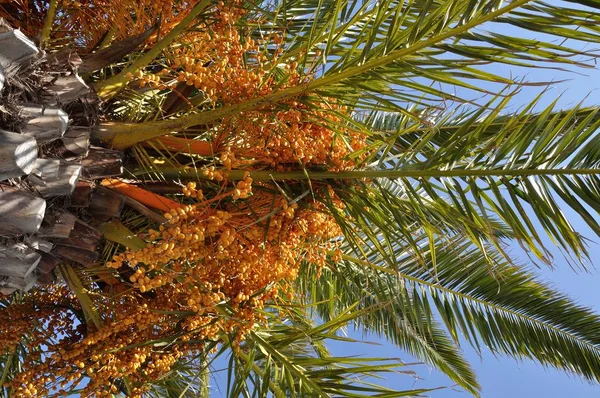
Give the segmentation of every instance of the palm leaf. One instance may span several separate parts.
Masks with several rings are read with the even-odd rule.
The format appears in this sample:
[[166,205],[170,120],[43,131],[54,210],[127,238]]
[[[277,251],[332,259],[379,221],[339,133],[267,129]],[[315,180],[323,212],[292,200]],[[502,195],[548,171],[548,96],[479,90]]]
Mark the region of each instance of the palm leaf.
[[[437,247],[435,269],[429,260],[425,266],[401,247],[396,248],[399,258],[397,271],[376,265],[381,259],[377,251],[371,251],[367,260],[361,260],[351,256],[344,256],[345,260],[358,266],[367,267],[399,278],[396,288],[399,293],[406,289],[406,294],[418,295],[423,300],[430,300],[435,306],[451,334],[458,343],[459,332],[478,349],[482,343],[494,352],[503,353],[519,358],[525,357],[535,359],[544,364],[578,374],[590,380],[600,380],[600,350],[599,317],[591,311],[575,304],[564,295],[541,284],[525,269],[508,263],[490,247],[487,253],[497,266],[490,270],[487,260],[466,240],[458,238],[450,241],[445,249]],[[419,312],[426,314],[427,306],[421,305]],[[425,245],[421,250],[427,253],[429,249]]]
[[313,303],[318,316],[325,321],[332,320],[357,302],[356,310],[364,312],[353,321],[357,329],[373,333],[386,338],[418,359],[436,367],[461,387],[477,396],[480,388],[475,375],[455,344],[440,325],[430,317],[432,311],[428,308],[421,311],[428,303],[415,296],[407,295],[407,291],[398,287],[399,282],[398,278],[385,273],[378,272],[369,267],[359,266],[350,262],[341,262],[323,271],[319,277],[308,267],[298,281],[300,291],[307,292],[309,302]]
[[231,357],[229,371],[228,396],[266,396],[269,391],[275,396],[319,396],[362,397],[374,395],[384,397],[419,396],[431,390],[423,389],[396,391],[375,384],[371,381],[391,372],[413,374],[400,370],[404,365],[394,358],[367,358],[333,357],[324,351],[320,343],[326,340],[353,340],[337,336],[336,331],[364,311],[349,311],[338,314],[335,318],[316,326],[297,313],[290,318],[283,318],[288,324],[281,323],[282,319],[271,317],[273,321],[268,327],[252,333],[247,337],[247,341],[239,351]]

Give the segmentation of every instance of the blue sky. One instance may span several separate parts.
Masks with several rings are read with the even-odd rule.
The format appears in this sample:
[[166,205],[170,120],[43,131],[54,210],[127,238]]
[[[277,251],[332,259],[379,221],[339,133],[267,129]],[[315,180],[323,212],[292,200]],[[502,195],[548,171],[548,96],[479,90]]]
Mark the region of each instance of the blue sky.
[[[553,369],[547,369],[529,359],[519,362],[507,357],[496,357],[489,352],[484,352],[481,357],[465,343],[463,349],[467,358],[475,370],[483,389],[482,398],[522,398],[529,397],[562,398],[566,397],[589,398],[600,397],[600,386],[590,384],[576,376],[571,376]],[[600,250],[599,239],[595,238],[596,243],[590,245],[591,258],[599,260],[596,266],[597,270],[591,269],[595,264],[588,264],[589,272],[574,272],[559,253],[555,259],[555,269],[541,268],[538,273],[540,278],[566,293],[574,300],[600,312]],[[398,389],[434,387],[445,386],[451,387],[428,393],[431,398],[467,398],[471,396],[466,392],[451,388],[452,382],[441,373],[425,365],[410,366],[418,375],[420,381],[404,375],[392,376],[386,380],[388,387]],[[375,342],[379,345],[365,344],[355,345],[350,353],[347,347],[340,347],[337,354],[348,355],[360,354],[377,357],[397,357],[406,362],[413,362],[412,358],[398,348],[369,336],[365,337],[352,333],[352,337],[361,338],[365,341]],[[526,257],[519,250],[514,249],[515,255],[524,262]],[[581,231],[585,231],[585,227],[581,225]],[[338,347],[332,347],[335,353]]]
[[[482,397],[486,398],[515,397],[544,397],[549,398],[568,397],[587,398],[600,397],[600,386],[590,384],[576,376],[570,376],[552,369],[546,369],[540,365],[528,360],[519,363],[509,358],[503,357],[498,358],[487,352],[481,359],[469,346],[464,346],[466,355],[479,377],[483,390]],[[595,236],[577,217],[572,217],[574,226],[590,239],[590,254],[591,262],[586,264],[588,272],[574,271],[560,253],[555,254],[554,269],[540,268],[538,274],[542,280],[547,281],[579,303],[594,309],[600,313],[600,237]],[[542,105],[547,104],[560,95],[559,107],[571,106],[585,99],[585,105],[600,105],[600,70],[581,71],[586,75],[564,74],[560,75],[573,80],[556,85],[547,93]],[[437,372],[425,369],[418,372],[422,378],[427,378],[426,382],[419,382],[415,385],[443,385],[449,383]],[[549,80],[558,77],[553,71],[529,70],[527,74],[531,80]],[[465,397],[469,394],[456,392],[449,390],[442,390],[429,394],[434,398]],[[523,104],[535,95],[531,90],[523,92],[517,99]],[[526,258],[519,248],[513,248],[515,256],[525,262]]]
[[[543,396],[547,398],[564,397],[592,398],[600,396],[600,386],[589,384],[575,376],[570,376],[551,369],[544,369],[541,365],[528,361],[519,363],[507,358],[496,358],[490,354],[484,355],[481,360],[471,349],[466,349],[467,356],[474,366],[483,387],[483,398],[508,397],[522,397]],[[591,263],[587,264],[590,273],[573,271],[560,253],[555,254],[554,271],[547,268],[541,268],[538,273],[542,279],[552,284],[578,302],[600,312],[600,239],[587,229],[577,218],[573,217],[574,226],[593,242],[590,245]],[[600,105],[600,72],[599,68],[588,70],[576,70],[581,74],[561,73],[539,69],[513,69],[504,71],[513,75],[524,76],[531,80],[547,81],[565,79],[571,79],[566,82],[554,85],[546,94],[541,106],[548,104],[557,97],[561,97],[558,103],[558,107],[569,107],[581,101],[588,105]],[[532,99],[537,90],[526,90],[517,97],[517,104],[526,102]],[[430,395],[441,398],[466,396],[465,392],[460,394],[449,391],[440,391]],[[436,373],[431,373],[428,382],[443,380]],[[586,47],[586,43],[574,43],[570,41],[566,45]],[[525,261],[526,259],[518,249],[514,249],[515,255]],[[527,35],[536,38],[534,33]]]

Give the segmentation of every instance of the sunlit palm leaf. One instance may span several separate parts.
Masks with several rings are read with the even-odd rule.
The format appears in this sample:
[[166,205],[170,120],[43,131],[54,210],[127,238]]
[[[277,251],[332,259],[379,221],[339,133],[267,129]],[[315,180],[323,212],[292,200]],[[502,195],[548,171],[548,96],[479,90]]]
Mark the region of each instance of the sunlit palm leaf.
[[[398,278],[398,282],[395,286],[399,293],[408,288],[407,295],[416,295],[433,302],[456,342],[460,333],[477,348],[482,343],[493,351],[519,357],[537,358],[542,363],[582,375],[591,380],[600,380],[600,336],[597,326],[600,318],[588,309],[576,305],[565,296],[539,283],[524,269],[507,263],[489,247],[487,255],[493,258],[496,267],[490,269],[487,260],[467,241],[458,239],[449,241],[446,249],[437,248],[435,268],[432,264],[430,255],[425,257],[430,261],[424,266],[401,247],[397,248],[399,258],[397,272],[375,265],[381,261],[377,251],[372,251],[366,261],[345,255],[344,260],[360,266],[369,267]],[[423,246],[422,251],[429,254],[427,246]],[[419,309],[424,315],[428,312]]]

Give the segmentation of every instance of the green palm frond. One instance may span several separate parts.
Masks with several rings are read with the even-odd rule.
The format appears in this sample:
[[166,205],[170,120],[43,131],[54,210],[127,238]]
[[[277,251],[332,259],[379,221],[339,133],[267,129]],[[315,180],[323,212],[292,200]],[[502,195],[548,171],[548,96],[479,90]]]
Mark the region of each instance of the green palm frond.
[[384,261],[376,250],[372,250],[364,260],[348,255],[343,257],[347,267],[353,267],[352,272],[360,272],[360,268],[371,268],[370,273],[379,274],[381,278],[394,278],[396,294],[411,297],[417,313],[428,315],[433,319],[433,312],[427,303],[432,302],[456,343],[463,335],[477,349],[484,345],[494,352],[506,354],[519,358],[535,358],[544,364],[581,375],[591,380],[600,380],[600,334],[597,326],[600,318],[590,310],[577,305],[564,295],[551,289],[537,281],[528,270],[508,263],[492,248],[487,248],[487,256],[492,258],[496,266],[490,269],[488,261],[470,242],[458,238],[449,240],[445,248],[437,247],[434,258],[426,244],[421,249],[427,261],[426,266],[404,247],[395,247],[398,264],[397,271],[377,265]]
[[[338,172],[309,166],[252,169],[251,178],[296,197],[302,191],[300,206],[311,206],[310,197],[324,205],[342,230],[342,259],[319,273],[307,264],[297,282],[304,306],[273,305],[265,310],[267,322],[255,328],[238,348],[232,336],[223,336],[217,359],[230,352],[227,393],[231,397],[419,396],[426,390],[395,391],[376,385],[376,378],[406,371],[397,359],[334,357],[327,351],[326,341],[353,342],[339,331],[350,324],[386,339],[447,374],[458,385],[477,396],[480,386],[459,348],[460,335],[480,351],[484,345],[496,353],[537,360],[544,364],[600,382],[600,317],[537,281],[528,269],[514,264],[505,250],[507,243],[517,242],[543,262],[552,263],[543,232],[563,251],[583,262],[588,254],[585,240],[563,209],[571,208],[595,234],[600,235],[600,108],[579,106],[558,111],[555,103],[539,111],[540,96],[516,111],[510,110],[521,87],[544,85],[489,71],[488,65],[544,68],[562,72],[592,67],[598,54],[571,44],[573,40],[600,44],[600,0],[566,0],[550,3],[537,0],[380,0],[289,0],[243,4],[251,13],[239,22],[240,33],[261,40],[265,32],[278,31],[284,44],[282,56],[265,73],[281,85],[267,95],[251,96],[231,104],[209,103],[199,89],[190,86],[185,98],[171,101],[168,90],[121,90],[127,83],[126,74],[149,65],[147,72],[169,64],[169,47],[183,31],[210,16],[211,1],[201,1],[184,21],[151,47],[126,57],[120,65],[93,74],[103,98],[112,98],[107,116],[123,122],[98,126],[97,137],[121,149],[131,148],[136,164],[127,171],[146,180],[203,180],[206,193],[223,187],[206,181],[199,171],[204,165],[220,165],[218,157],[175,152],[162,143],[147,143],[153,138],[169,134],[208,141],[221,119],[245,117],[245,112],[274,112],[291,107],[291,100],[302,103],[306,119],[337,131],[358,130],[369,138],[365,150],[352,154],[360,168]],[[150,386],[149,396],[206,396],[214,342],[206,342],[205,350],[193,358],[179,361],[170,373]],[[82,304],[85,322],[98,323],[92,301],[75,273],[69,280]],[[347,107],[331,121],[313,119],[317,104]],[[282,88],[288,77],[284,63],[297,65],[296,71],[308,78],[301,84]],[[120,221],[136,233],[151,225],[129,213]],[[15,372],[17,351],[0,360],[0,374]],[[248,171],[241,169],[228,171],[228,181],[240,180]],[[116,245],[106,246],[106,257],[111,257]],[[274,56],[276,46],[267,44],[266,53]],[[129,242],[113,238],[117,244],[132,246]]]
[[[495,222],[497,216],[511,228],[517,238],[542,258],[547,254],[537,251],[544,246],[534,221],[539,222],[550,237],[564,249],[578,255],[586,253],[585,240],[572,226],[559,207],[559,199],[574,210],[596,234],[600,233],[600,225],[593,213],[598,213],[598,170],[600,156],[597,131],[600,126],[599,109],[576,106],[568,111],[554,111],[554,103],[535,115],[531,112],[536,100],[519,113],[501,114],[508,101],[502,100],[495,107],[493,102],[486,108],[495,110],[487,112],[482,109],[441,123],[429,129],[430,133],[391,135],[393,140],[382,139],[382,150],[391,161],[380,160],[378,166],[383,170],[398,170],[401,178],[404,170],[411,171],[411,180],[396,179],[395,183],[407,195],[423,190],[435,201],[449,200],[455,209],[473,221]],[[533,211],[533,217],[526,210],[526,205]],[[375,121],[382,122],[381,118],[371,118]],[[424,178],[417,178],[420,172]]]
[[397,359],[391,358],[369,358],[337,357],[331,356],[321,343],[334,340],[350,342],[355,340],[339,336],[337,332],[350,321],[369,310],[354,311],[351,309],[340,313],[329,321],[316,325],[307,320],[305,316],[292,309],[297,314],[280,319],[272,315],[268,326],[250,334],[240,349],[232,354],[229,362],[227,395],[231,397],[264,397],[270,394],[275,397],[298,396],[325,397],[335,396],[344,397],[356,397],[377,396],[386,397],[421,396],[431,390],[426,389],[392,390],[376,384],[377,379],[391,373],[413,375],[412,371],[403,370],[404,364]]
[[300,291],[306,292],[309,301],[314,307],[319,318],[327,321],[333,319],[356,303],[356,311],[364,311],[353,322],[357,329],[372,333],[384,337],[416,358],[435,367],[443,372],[458,385],[476,396],[480,388],[475,375],[453,340],[438,322],[432,319],[432,314],[427,302],[398,285],[403,283],[395,276],[350,262],[341,262],[322,271],[319,277],[308,266],[298,281]]

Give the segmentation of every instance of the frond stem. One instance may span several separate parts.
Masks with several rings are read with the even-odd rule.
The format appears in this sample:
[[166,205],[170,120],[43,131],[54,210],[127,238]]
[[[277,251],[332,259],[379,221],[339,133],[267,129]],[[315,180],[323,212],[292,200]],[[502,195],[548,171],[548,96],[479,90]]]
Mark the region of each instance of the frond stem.
[[[600,168],[594,168],[576,169],[568,168],[558,169],[465,169],[441,170],[430,169],[424,170],[411,169],[407,170],[371,170],[333,171],[312,171],[308,170],[294,171],[280,171],[262,170],[250,172],[250,176],[257,181],[284,180],[327,180],[387,178],[391,179],[404,178],[427,178],[510,177],[551,176],[586,175],[600,175]],[[191,168],[161,167],[156,167],[156,170],[146,170],[139,168],[131,169],[132,174],[138,177],[148,174],[158,173],[169,179],[196,180],[207,180],[206,176]],[[228,180],[242,180],[247,170],[231,170],[228,174]]]
[[57,10],[58,0],[51,0],[49,4],[48,12],[47,12],[42,30],[40,42],[41,47],[44,48],[47,46],[56,14]]

